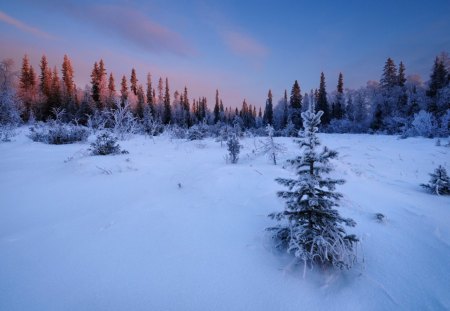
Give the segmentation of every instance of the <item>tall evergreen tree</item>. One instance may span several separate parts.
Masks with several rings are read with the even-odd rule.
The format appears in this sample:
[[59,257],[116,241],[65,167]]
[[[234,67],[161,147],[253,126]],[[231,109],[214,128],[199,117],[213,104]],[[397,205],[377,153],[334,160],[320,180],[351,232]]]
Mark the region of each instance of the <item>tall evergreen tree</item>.
[[334,104],[333,114],[332,112],[333,118],[340,119],[344,118],[344,111],[345,103],[344,105],[345,100],[344,93],[344,89],[343,74],[339,73],[337,88],[336,99],[336,100]]
[[114,107],[115,101],[116,92],[115,85],[115,80],[113,74],[114,73],[110,73],[108,83],[108,98],[107,103],[108,109],[112,109]]
[[326,85],[324,73],[322,71],[320,78],[320,83],[318,93],[317,105],[317,109],[322,111],[323,113],[322,118],[322,122],[325,126],[329,124],[330,122],[330,111],[328,103],[326,88]]
[[220,111],[219,96],[219,92],[220,91],[216,90],[215,102],[214,111],[213,109],[214,115],[214,122],[215,124],[220,121]]
[[298,142],[303,154],[289,161],[296,170],[298,179],[277,178],[277,182],[287,187],[287,191],[278,191],[278,196],[286,200],[285,211],[271,214],[269,216],[279,221],[284,220],[283,224],[267,229],[275,232],[274,238],[278,241],[278,246],[286,249],[296,257],[304,262],[304,274],[308,264],[330,265],[342,268],[350,268],[356,260],[354,245],[358,240],[355,235],[347,235],[342,224],[349,226],[355,226],[355,222],[351,219],[341,217],[335,207],[339,206],[338,202],[342,195],[334,191],[337,184],[343,184],[344,180],[322,176],[331,172],[332,168],[329,161],[337,156],[337,152],[324,147],[322,151],[318,153],[317,148],[320,144],[317,133],[323,111],[314,112],[313,104],[309,110],[302,113],[304,129],[301,133],[301,138]]
[[107,74],[103,59],[100,59],[98,67],[97,78],[98,82],[99,96],[99,108],[103,109],[106,106],[109,95],[108,87]]
[[395,64],[393,60],[390,58],[388,58],[383,69],[383,73],[381,78],[380,81],[381,87],[384,89],[391,89],[397,85],[398,85],[397,69]]
[[51,93],[50,100],[50,105],[52,109],[60,109],[62,108],[61,101],[61,82],[58,75],[57,67],[55,66],[52,73]]
[[72,65],[70,60],[68,56],[64,54],[64,58],[62,66],[62,76],[64,88],[64,92],[67,98],[72,99],[74,96],[75,89],[74,82],[74,73]]
[[21,99],[25,109],[24,109],[22,117],[25,121],[28,121],[31,111],[36,100],[36,76],[33,67],[30,65],[29,60],[27,55],[25,55],[22,61],[22,66],[19,79],[19,96]]
[[137,91],[138,87],[137,83],[138,81],[136,74],[136,72],[134,68],[132,68],[130,82],[130,90],[134,93],[132,94],[137,95]]
[[406,80],[405,71],[405,65],[401,61],[399,65],[398,76],[398,84],[400,87],[404,87],[405,85]]
[[100,99],[100,90],[99,71],[99,67],[97,62],[95,62],[94,65],[93,69],[91,73],[91,94],[92,98],[95,103],[96,107],[100,109],[101,108]]
[[268,96],[266,102],[263,118],[263,123],[266,125],[273,125],[273,98],[271,90],[269,88]]
[[43,55],[40,62],[40,71],[41,69],[40,78],[40,89],[43,95],[48,98],[50,96],[51,80],[52,80],[51,73],[51,69],[49,68],[47,59],[45,55]]
[[292,88],[291,93],[289,104],[289,112],[290,118],[292,122],[295,126],[295,129],[298,130],[302,127],[301,108],[302,108],[302,96],[301,92],[300,87],[297,80],[296,79]]
[[163,123],[166,124],[170,124],[171,120],[171,113],[170,96],[169,87],[168,78],[166,78],[165,83],[164,103]]
[[144,116],[145,102],[145,95],[144,90],[142,85],[140,85],[138,86],[137,95],[136,112],[136,116],[140,119],[142,120]]
[[153,99],[153,95],[152,90],[153,90],[152,86],[151,75],[149,72],[147,75],[147,85],[146,98],[147,104],[149,108],[152,115],[154,116],[155,112],[154,102]]
[[121,105],[123,108],[126,104],[128,100],[128,89],[127,80],[125,75],[123,75],[121,83],[121,92],[120,90],[121,96]]
[[426,94],[430,97],[433,98],[437,95],[438,91],[444,87],[447,83],[448,81],[448,75],[449,73],[446,68],[445,64],[442,58],[436,57],[433,67],[431,76],[430,77],[429,87]]

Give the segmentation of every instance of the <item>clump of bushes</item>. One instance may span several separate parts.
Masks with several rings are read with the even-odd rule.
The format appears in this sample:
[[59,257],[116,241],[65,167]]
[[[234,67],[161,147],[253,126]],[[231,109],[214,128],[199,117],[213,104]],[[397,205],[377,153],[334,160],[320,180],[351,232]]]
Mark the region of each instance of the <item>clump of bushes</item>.
[[31,139],[36,142],[42,142],[48,144],[53,144],[58,145],[86,141],[89,135],[89,130],[85,127],[72,124],[65,124],[54,120],[44,123],[40,122],[30,128],[30,134],[27,136]]
[[126,154],[129,152],[125,150],[121,150],[120,146],[117,142],[118,138],[112,135],[108,132],[104,132],[100,134],[99,134],[96,139],[91,145],[90,152],[91,150],[92,155],[109,155],[122,154]]

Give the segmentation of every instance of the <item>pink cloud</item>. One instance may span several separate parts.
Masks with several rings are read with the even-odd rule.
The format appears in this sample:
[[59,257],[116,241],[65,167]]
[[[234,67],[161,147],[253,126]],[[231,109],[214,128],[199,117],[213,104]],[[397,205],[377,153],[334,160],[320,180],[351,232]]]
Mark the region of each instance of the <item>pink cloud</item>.
[[1,21],[17,28],[25,32],[27,32],[39,37],[41,37],[47,39],[54,39],[54,36],[51,35],[37,28],[30,26],[26,24],[21,21],[14,18],[1,11],[0,12],[0,21]]
[[225,42],[232,52],[238,55],[246,57],[250,57],[265,58],[268,54],[268,49],[264,45],[260,43],[255,39],[249,36],[239,32],[227,31],[223,35]]
[[177,33],[152,20],[141,12],[134,8],[115,5],[94,5],[86,7],[82,7],[68,4],[64,8],[68,13],[73,15],[78,18],[94,24],[103,31],[111,34],[146,50],[154,52],[169,52],[177,55],[186,56],[192,55],[196,53],[194,48],[183,38]]

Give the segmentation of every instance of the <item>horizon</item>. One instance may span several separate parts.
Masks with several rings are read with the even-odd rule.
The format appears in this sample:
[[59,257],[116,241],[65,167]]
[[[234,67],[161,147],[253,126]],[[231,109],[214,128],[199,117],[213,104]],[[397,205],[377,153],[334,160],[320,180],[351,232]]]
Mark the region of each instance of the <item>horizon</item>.
[[240,107],[244,99],[253,106],[263,107],[270,88],[276,100],[282,97],[285,89],[289,92],[295,80],[299,81],[302,94],[318,87],[320,74],[324,72],[329,93],[335,90],[339,72],[343,72],[345,88],[354,89],[365,86],[368,81],[379,81],[386,58],[391,57],[397,65],[403,60],[407,76],[418,74],[424,82],[428,80],[435,56],[450,49],[450,40],[445,36],[450,28],[450,3],[446,1],[433,1],[433,5],[441,10],[423,11],[424,3],[399,1],[393,4],[387,1],[361,5],[356,2],[318,4],[290,3],[274,6],[267,1],[258,2],[257,15],[252,1],[246,3],[205,1],[186,3],[179,1],[154,1],[150,3],[138,1],[100,1],[90,5],[87,1],[38,1],[21,0],[0,5],[0,41],[2,45],[1,58],[12,58],[19,69],[23,56],[27,54],[33,67],[37,70],[41,56],[45,54],[51,66],[61,67],[64,53],[72,60],[77,87],[83,89],[89,82],[94,62],[103,59],[108,73],[113,72],[117,87],[122,75],[130,76],[131,69],[135,67],[140,84],[145,84],[147,72],[151,73],[154,87],[160,77],[169,79],[171,95],[187,86],[190,99],[206,96],[210,108],[217,88],[226,107]]

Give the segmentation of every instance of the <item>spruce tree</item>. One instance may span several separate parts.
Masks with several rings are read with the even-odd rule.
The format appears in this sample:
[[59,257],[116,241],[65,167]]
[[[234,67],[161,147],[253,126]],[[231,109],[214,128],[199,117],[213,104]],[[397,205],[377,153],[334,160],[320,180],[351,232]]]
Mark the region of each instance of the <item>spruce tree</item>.
[[447,172],[443,166],[439,165],[439,167],[435,169],[434,173],[430,173],[431,178],[429,184],[422,184],[420,185],[429,191],[434,194],[441,195],[450,195],[450,179],[447,173]]
[[399,65],[398,76],[398,86],[403,87],[404,87],[406,82],[405,70],[405,66],[402,61]]
[[343,74],[339,73],[337,88],[336,100],[334,108],[334,112],[333,117],[337,119],[342,119],[344,116],[345,99],[344,94],[344,89]]
[[144,116],[145,102],[145,97],[144,90],[142,85],[139,85],[137,91],[137,95],[136,112],[136,116],[141,120],[142,120]]
[[330,111],[327,98],[326,86],[324,73],[322,71],[320,78],[320,83],[318,93],[317,105],[317,109],[323,112],[322,118],[322,122],[321,123],[326,126],[330,123]]
[[100,90],[99,71],[99,67],[97,62],[94,62],[94,67],[91,73],[91,95],[93,100],[98,108],[101,108],[100,103]]
[[112,109],[114,107],[115,101],[116,91],[115,86],[115,82],[114,78],[113,73],[110,73],[108,83],[108,98],[107,103],[108,109]]
[[163,102],[164,103],[163,122],[165,124],[170,124],[171,120],[171,111],[170,98],[169,87],[168,78],[166,78],[165,83],[165,90]]
[[125,107],[126,104],[128,99],[128,91],[127,80],[125,75],[123,75],[121,83],[121,106],[124,107]]
[[358,240],[355,235],[347,235],[342,224],[349,226],[355,226],[355,222],[351,219],[341,217],[335,207],[339,206],[338,202],[342,195],[334,191],[337,184],[343,184],[345,180],[329,178],[323,175],[330,173],[332,169],[329,161],[337,157],[337,152],[324,147],[322,151],[318,153],[317,148],[320,144],[317,133],[323,111],[314,112],[313,104],[309,110],[302,113],[304,129],[301,133],[301,138],[298,142],[303,153],[290,161],[296,171],[297,179],[279,178],[275,180],[289,189],[277,192],[278,196],[286,200],[285,211],[270,214],[269,216],[284,223],[267,229],[274,232],[274,237],[278,243],[277,247],[282,247],[299,259],[304,262],[304,274],[308,264],[330,265],[341,268],[350,268],[356,260],[355,245]]
[[136,72],[134,68],[132,68],[130,82],[130,90],[134,93],[132,94],[137,95],[138,87],[137,83],[138,81],[136,74]]
[[291,93],[289,105],[290,105],[289,110],[290,118],[294,125],[296,130],[299,130],[302,126],[301,110],[302,106],[302,96],[301,92],[300,87],[297,80],[296,79],[292,88]]
[[217,89],[216,91],[215,102],[214,111],[213,109],[214,117],[214,124],[218,123],[220,120],[220,110],[219,97],[219,93]]
[[433,67],[431,76],[430,77],[429,88],[427,91],[427,96],[432,97],[432,98],[436,96],[438,91],[446,85],[448,72],[442,59],[438,57],[436,57]]
[[392,89],[394,86],[398,85],[398,81],[397,70],[396,66],[394,62],[391,58],[388,58],[383,69],[383,73],[381,78],[380,81],[381,87],[384,89]]
[[35,93],[36,77],[33,68],[29,63],[28,55],[25,55],[22,62],[22,66],[19,79],[19,96],[22,101],[24,105],[24,109],[22,117],[23,117],[24,121],[28,120],[31,113],[32,107],[35,101]]
[[74,71],[70,60],[68,56],[64,55],[62,67],[62,87],[63,107],[65,108],[69,118],[72,119],[75,115],[78,108],[76,102],[76,88],[74,82]]
[[269,90],[268,95],[266,102],[263,118],[263,121],[265,125],[273,125],[273,98],[271,90]]
[[43,97],[41,105],[41,110],[38,118],[42,120],[46,120],[50,115],[51,112],[50,99],[51,94],[50,94],[52,79],[52,75],[51,70],[49,67],[47,59],[45,55],[43,55],[40,62],[39,89]]
[[152,86],[151,75],[149,72],[147,75],[147,83],[146,100],[147,104],[150,110],[150,112],[154,117],[155,112],[155,108],[153,99],[153,95],[152,90],[153,90]]

